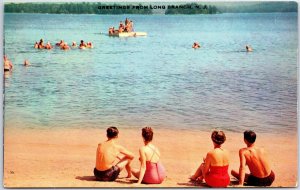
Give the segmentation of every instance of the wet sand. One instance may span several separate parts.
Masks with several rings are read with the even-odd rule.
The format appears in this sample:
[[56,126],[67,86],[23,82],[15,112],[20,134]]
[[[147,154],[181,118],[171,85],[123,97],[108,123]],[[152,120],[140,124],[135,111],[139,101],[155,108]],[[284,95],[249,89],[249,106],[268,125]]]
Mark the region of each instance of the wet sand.
[[[98,142],[106,141],[105,130],[101,129],[18,129],[6,127],[4,131],[4,177],[3,179],[4,187],[10,188],[15,187],[51,187],[122,187],[126,188],[131,187],[174,187],[181,188],[202,186],[206,187],[202,184],[197,184],[189,182],[188,177],[194,172],[201,162],[206,153],[213,148],[209,132],[182,130],[175,130],[154,128],[154,138],[153,143],[160,149],[161,155],[161,160],[167,171],[167,178],[162,184],[156,185],[137,185],[134,177],[125,180],[126,172],[122,171],[116,182],[101,182],[95,181],[93,174],[93,169],[95,165],[95,155]],[[256,145],[265,148],[269,155],[272,168],[275,173],[276,177],[272,187],[295,187],[298,179],[297,175],[298,167],[298,149],[297,134],[293,135],[280,134],[262,134],[258,133]],[[141,130],[127,129],[120,129],[118,142],[126,147],[136,155],[131,167],[139,167],[138,152],[139,147],[143,145],[141,134]],[[231,161],[229,169],[238,169],[239,165],[238,149],[245,146],[242,133],[234,133],[225,131],[227,139],[223,147],[230,151]],[[235,186],[236,182],[231,175],[231,186]]]

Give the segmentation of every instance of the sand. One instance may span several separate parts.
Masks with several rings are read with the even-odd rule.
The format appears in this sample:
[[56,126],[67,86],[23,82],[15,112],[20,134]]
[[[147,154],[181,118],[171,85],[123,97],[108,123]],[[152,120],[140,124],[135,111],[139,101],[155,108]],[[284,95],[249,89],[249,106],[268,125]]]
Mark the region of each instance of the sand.
[[[8,188],[25,187],[29,188],[38,187],[58,187],[121,187],[125,188],[132,187],[174,187],[181,188],[202,186],[206,187],[202,184],[197,184],[189,182],[188,178],[196,169],[201,162],[206,153],[213,148],[210,138],[210,132],[164,129],[154,128],[154,138],[153,143],[160,149],[161,155],[161,160],[167,171],[167,179],[161,184],[157,185],[135,184],[137,180],[133,177],[125,180],[126,172],[122,171],[116,182],[103,182],[95,181],[93,174],[93,169],[95,165],[95,156],[97,144],[105,140],[105,130],[101,129],[18,129],[12,127],[4,129],[4,177],[3,179],[4,187]],[[274,187],[296,187],[298,178],[297,174],[298,168],[298,149],[297,132],[295,135],[281,134],[258,134],[256,146],[260,146],[265,148],[269,155],[272,168],[276,175],[276,179],[272,185]],[[141,134],[141,130],[127,129],[120,129],[120,133],[118,142],[130,150],[135,153],[136,157],[132,163],[132,167],[139,167],[138,150],[143,144]],[[229,150],[231,155],[231,161],[229,169],[238,169],[239,163],[238,150],[244,146],[242,133],[226,132],[227,140],[223,147]],[[235,179],[231,176],[231,187],[236,185]]]

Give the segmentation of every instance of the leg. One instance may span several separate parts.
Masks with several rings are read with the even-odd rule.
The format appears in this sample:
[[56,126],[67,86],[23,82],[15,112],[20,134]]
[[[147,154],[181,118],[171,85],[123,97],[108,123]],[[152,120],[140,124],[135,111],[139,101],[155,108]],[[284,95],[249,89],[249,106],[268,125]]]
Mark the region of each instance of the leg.
[[199,181],[200,180],[204,179],[202,177],[202,171],[204,167],[204,163],[202,163],[198,168],[195,173],[195,174],[190,177],[191,180],[194,181],[196,181],[199,177]]
[[131,163],[131,159],[126,158],[128,157],[124,157],[115,165],[119,167],[121,171],[125,168],[127,172],[128,173],[127,178],[130,178],[131,176],[131,169],[130,165]]
[[131,172],[135,178],[136,177],[138,179],[139,179],[140,171],[137,169],[131,169]]
[[[231,170],[231,175],[235,177],[235,178],[239,180],[240,178],[239,172],[235,171],[236,170]],[[247,182],[248,180],[248,178],[250,174],[247,174],[246,172],[244,182]]]
[[231,175],[235,177],[235,178],[239,180],[239,173],[237,171],[233,170],[231,170]]

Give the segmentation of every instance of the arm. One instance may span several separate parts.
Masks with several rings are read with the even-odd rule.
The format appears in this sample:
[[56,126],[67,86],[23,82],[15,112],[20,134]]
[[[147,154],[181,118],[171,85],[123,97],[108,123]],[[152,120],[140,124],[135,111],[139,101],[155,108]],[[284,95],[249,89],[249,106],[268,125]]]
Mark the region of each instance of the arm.
[[244,150],[242,148],[239,152],[240,161],[239,176],[239,185],[243,185],[244,184],[245,176],[246,158],[245,160]]
[[99,151],[101,146],[101,144],[98,144],[98,146],[96,152],[96,161],[95,159],[96,163],[95,166],[97,166],[98,158]]
[[128,150],[121,146],[119,146],[119,152],[126,156],[127,158],[132,160],[134,158],[134,154]]
[[146,170],[146,157],[145,153],[142,149],[142,147],[139,151],[140,155],[141,166],[140,167],[140,173],[139,178],[137,183],[140,184],[141,184],[142,181],[144,177]]
[[207,155],[205,159],[202,159],[206,162],[204,162],[204,166],[203,173],[202,174],[204,178],[206,178],[204,177],[208,174],[210,165],[211,163],[211,157],[209,153],[207,153]]

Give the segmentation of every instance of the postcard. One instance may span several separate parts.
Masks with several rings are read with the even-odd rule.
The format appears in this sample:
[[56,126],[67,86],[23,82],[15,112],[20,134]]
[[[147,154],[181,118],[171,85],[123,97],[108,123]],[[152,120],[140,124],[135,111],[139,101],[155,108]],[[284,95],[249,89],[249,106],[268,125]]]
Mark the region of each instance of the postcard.
[[246,187],[296,187],[298,182],[297,74],[298,70],[298,3],[293,1],[209,2],[76,2],[28,2],[24,0],[16,2],[4,2],[3,43],[4,106],[3,113],[3,187],[8,188],[187,188],[228,187],[235,188]]

